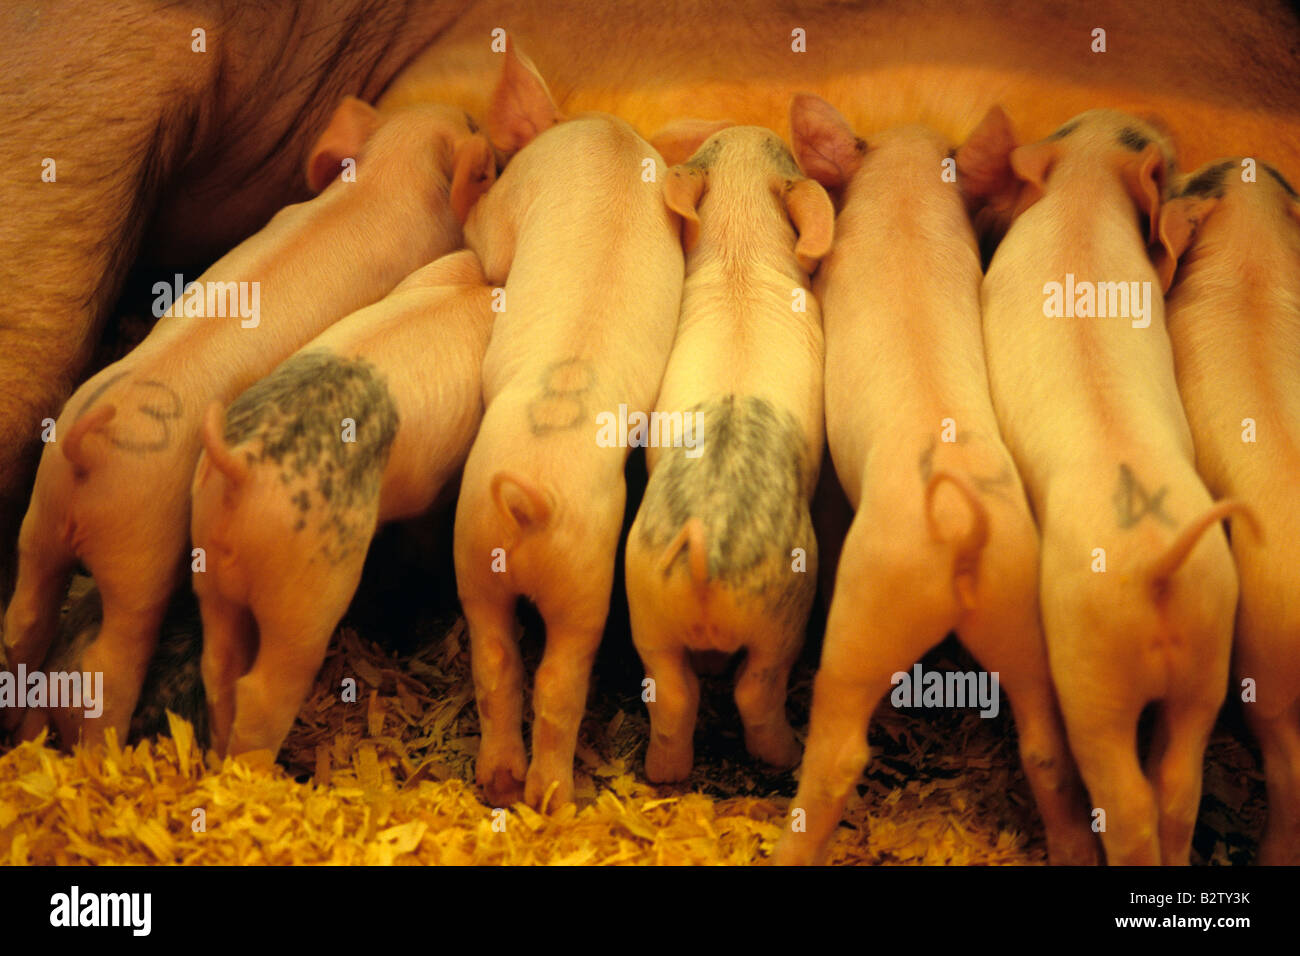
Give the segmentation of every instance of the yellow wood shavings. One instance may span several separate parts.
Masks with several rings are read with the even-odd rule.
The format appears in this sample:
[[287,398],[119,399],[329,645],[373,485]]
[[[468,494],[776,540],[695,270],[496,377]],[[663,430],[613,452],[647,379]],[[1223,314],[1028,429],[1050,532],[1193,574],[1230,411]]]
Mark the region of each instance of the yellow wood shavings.
[[[0,754],[0,862],[12,864],[470,864],[515,865],[661,864],[737,865],[765,862],[780,836],[794,783],[789,774],[764,777],[744,754],[733,709],[727,713],[728,682],[706,677],[698,740],[708,735],[715,752],[697,752],[695,774],[681,787],[653,787],[643,777],[646,718],[635,697],[594,701],[579,743],[575,781],[578,802],[544,814],[522,805],[498,809],[483,804],[472,781],[479,736],[463,619],[425,649],[402,661],[343,628],[276,764],[266,752],[223,761],[197,747],[190,723],[168,714],[171,737],[121,747],[111,735],[106,746],[61,755],[40,738]],[[1011,720],[985,721],[974,715],[918,715],[881,707],[871,727],[873,759],[831,845],[831,862],[849,864],[1044,863],[1041,823],[1019,768]],[[1262,823],[1259,808],[1239,809],[1259,788],[1258,773],[1241,747],[1220,731],[1211,746],[1206,793],[1226,795],[1252,827]],[[355,702],[343,701],[340,682],[352,674],[364,685]],[[791,693],[807,711],[807,677]],[[1226,845],[1218,842],[1213,859],[1229,863]]]

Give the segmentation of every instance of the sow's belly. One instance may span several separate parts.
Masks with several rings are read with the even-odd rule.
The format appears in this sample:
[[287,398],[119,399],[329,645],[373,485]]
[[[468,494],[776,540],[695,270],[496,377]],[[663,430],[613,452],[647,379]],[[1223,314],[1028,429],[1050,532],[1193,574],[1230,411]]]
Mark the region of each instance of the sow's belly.
[[840,108],[857,129],[869,132],[901,124],[926,123],[960,143],[992,104],[1003,105],[1024,141],[1038,139],[1081,110],[1104,106],[1157,116],[1177,138],[1184,169],[1227,154],[1268,156],[1285,170],[1300,164],[1300,21],[1287,5],[1273,0],[1227,5],[1214,0],[1192,0],[1173,13],[1160,3],[1124,0],[1068,5],[1009,5],[978,0],[955,0],[918,15],[916,3],[824,4],[794,13],[781,4],[750,0],[719,6],[708,0],[691,0],[666,17],[658,0],[582,0],[558,8],[548,3],[490,0],[471,8],[392,83],[382,103],[450,100],[482,115],[501,61],[492,48],[492,29],[503,27],[536,64],[567,113],[601,109],[621,115],[647,136],[682,116],[761,124],[788,135],[788,102],[795,91],[815,92]]

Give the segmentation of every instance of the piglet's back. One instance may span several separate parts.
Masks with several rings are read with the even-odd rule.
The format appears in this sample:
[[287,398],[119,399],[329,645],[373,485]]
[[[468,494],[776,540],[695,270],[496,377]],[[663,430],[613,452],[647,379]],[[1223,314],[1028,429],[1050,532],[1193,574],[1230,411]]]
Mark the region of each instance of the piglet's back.
[[[644,355],[665,352],[672,339],[663,317],[677,314],[683,269],[676,222],[663,203],[658,184],[665,171],[660,155],[625,122],[595,113],[550,128],[512,160],[495,188],[476,210],[467,227],[467,242],[481,254],[489,278],[496,282],[510,276],[509,298],[496,326],[484,369],[484,397],[490,402],[497,393],[512,386],[533,389],[535,382],[519,380],[524,367],[544,355],[586,360],[601,370],[589,396],[604,408],[628,401],[646,405],[653,400],[662,366],[644,361]],[[500,250],[509,245],[509,262]]]

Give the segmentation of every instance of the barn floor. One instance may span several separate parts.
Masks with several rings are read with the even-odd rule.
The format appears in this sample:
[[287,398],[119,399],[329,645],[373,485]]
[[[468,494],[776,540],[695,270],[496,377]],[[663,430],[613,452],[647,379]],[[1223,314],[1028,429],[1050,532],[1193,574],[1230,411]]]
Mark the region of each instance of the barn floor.
[[[477,728],[464,621],[442,609],[440,620],[424,615],[400,647],[383,647],[359,636],[382,628],[366,613],[342,627],[279,761],[217,761],[200,751],[191,724],[176,716],[160,718],[171,734],[128,746],[62,754],[48,744],[26,743],[0,755],[0,860],[13,864],[118,863],[228,863],[761,864],[770,855],[796,784],[793,773],[770,773],[745,753],[728,675],[703,679],[695,771],[687,786],[657,787],[644,783],[643,760],[648,721],[639,698],[641,674],[626,635],[611,634],[599,662],[576,761],[578,803],[547,817],[517,806],[493,827],[493,810],[479,801],[472,780]],[[833,845],[832,861],[841,864],[1038,864],[1046,861],[1043,833],[1016,755],[1014,726],[1006,706],[995,720],[943,711],[897,711],[885,704],[871,724],[872,761]],[[1264,792],[1256,756],[1232,710],[1216,730],[1207,756],[1205,790],[1192,861],[1225,864],[1249,863],[1263,824]],[[812,640],[794,677],[790,707],[797,729],[804,729],[816,648]],[[951,639],[926,657],[926,667],[973,667]],[[523,645],[530,674],[540,653],[537,621],[530,620]],[[341,681],[357,677],[357,703],[340,703]]]

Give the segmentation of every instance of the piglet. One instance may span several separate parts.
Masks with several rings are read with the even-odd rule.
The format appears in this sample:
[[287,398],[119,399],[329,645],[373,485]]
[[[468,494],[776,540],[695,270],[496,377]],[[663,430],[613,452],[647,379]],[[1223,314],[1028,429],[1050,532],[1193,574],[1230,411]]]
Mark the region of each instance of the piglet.
[[819,862],[868,759],[867,728],[872,712],[894,681],[952,630],[1007,691],[1017,722],[1022,763],[1046,824],[1049,858],[1056,863],[1095,863],[1097,850],[1052,687],[1037,601],[1039,540],[1023,487],[1000,434],[989,391],[980,330],[979,288],[982,277],[976,239],[954,177],[944,175],[950,146],[932,130],[911,126],[861,140],[833,106],[805,93],[790,106],[793,141],[802,168],[841,196],[834,251],[819,271],[815,288],[823,304],[826,341],[826,426],[835,471],[855,512],[842,548],[813,696],[808,743],[789,827],[775,851],[777,863]]
[[[1091,815],[1110,864],[1187,864],[1200,796],[1203,752],[1226,692],[1237,579],[1220,521],[1232,512],[1250,514],[1238,501],[1214,502],[1194,467],[1192,437],[1178,394],[1160,286],[1146,247],[1155,234],[1172,148],[1163,135],[1147,123],[1113,110],[1084,112],[1042,141],[1007,151],[1016,141],[1001,110],[991,114],[957,155],[958,171],[975,206],[987,201],[1011,214],[1013,222],[991,261],[982,287],[983,325],[993,403],[1001,429],[1025,484],[1043,536],[1040,598],[1052,673],[1073,752],[1093,804]],[[1138,717],[1151,705],[1159,706],[1154,738],[1144,773],[1137,746]]]
[[1246,501],[1259,517],[1263,539],[1234,533],[1231,542],[1241,589],[1236,625],[1234,692],[1242,694],[1243,712],[1263,751],[1270,815],[1258,854],[1259,863],[1300,865],[1300,570],[1300,317],[1300,196],[1273,167],[1250,160],[1230,159],[1214,163],[1176,182],[1160,214],[1157,262],[1163,286],[1177,279],[1169,294],[1167,319],[1179,389],[1195,443],[1197,467],[1211,493]]
[[626,580],[633,640],[653,685],[649,700],[651,731],[645,770],[651,781],[679,781],[690,774],[699,689],[690,654],[746,652],[736,679],[735,696],[749,751],[774,766],[793,766],[801,753],[785,712],[788,674],[800,650],[817,580],[817,548],[808,511],[822,455],[822,334],[819,308],[809,289],[808,274],[831,247],[834,210],[823,187],[801,175],[786,145],[768,129],[740,125],[711,134],[688,161],[671,169],[664,184],[665,201],[685,222],[686,274],[679,327],[647,436],[648,488],[627,538]]
[[[467,242],[480,254],[489,280],[504,283],[504,310],[498,317],[483,366],[484,420],[465,467],[455,524],[455,564],[459,593],[470,631],[473,675],[482,731],[475,776],[490,800],[499,807],[523,797],[536,808],[572,801],[574,751],[591,669],[607,617],[626,494],[624,477],[628,446],[597,419],[649,411],[656,396],[676,327],[683,269],[677,222],[660,195],[664,166],[658,153],[624,122],[606,114],[587,114],[556,125],[560,115],[540,78],[510,45],[503,76],[487,116],[494,143],[506,152],[522,147],[466,225]],[[545,649],[533,692],[532,762],[528,765],[522,735],[523,669],[515,634],[515,606],[521,595],[534,602],[546,625]]]
[[480,368],[492,326],[491,288],[486,285],[476,254],[464,249],[417,270],[380,301],[341,320],[240,396],[222,417],[220,405],[211,406],[200,435],[205,448],[194,473],[192,541],[206,552],[207,567],[193,574],[204,630],[202,670],[215,748],[233,754],[281,747],[324,659],[328,641],[357,588],[370,542],[379,524],[424,513],[464,463],[482,414]]
[[78,561],[91,571],[103,597],[104,625],[83,659],[86,670],[103,672],[106,700],[102,717],[82,728],[89,743],[111,726],[123,740],[170,595],[180,578],[189,519],[189,483],[199,451],[199,425],[210,402],[228,403],[331,323],[382,296],[414,269],[461,244],[461,223],[496,173],[491,146],[462,111],[439,105],[408,108],[386,119],[358,100],[346,99],[338,109],[308,159],[308,183],[321,190],[343,165],[344,175],[311,201],[284,208],[260,231],[214,264],[136,349],[86,382],[68,401],[43,454],[19,544],[19,579],[4,624],[11,665],[39,669],[56,629],[60,602],[70,573]]

